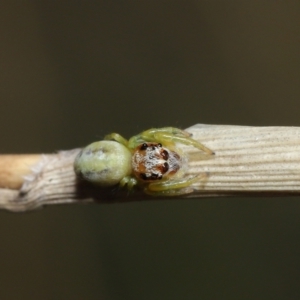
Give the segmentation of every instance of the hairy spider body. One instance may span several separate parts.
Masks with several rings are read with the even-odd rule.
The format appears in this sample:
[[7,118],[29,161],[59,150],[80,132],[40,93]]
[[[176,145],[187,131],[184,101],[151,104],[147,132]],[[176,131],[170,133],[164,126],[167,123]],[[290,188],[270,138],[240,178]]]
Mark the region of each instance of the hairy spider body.
[[192,138],[188,132],[172,127],[167,127],[156,129],[150,129],[139,134],[127,140],[115,132],[106,136],[104,141],[95,142],[84,148],[77,156],[74,163],[74,169],[77,175],[81,178],[101,186],[112,186],[119,183],[122,186],[126,186],[129,190],[137,185],[143,188],[146,193],[156,196],[162,195],[173,196],[190,193],[194,190],[190,186],[197,181],[201,180],[205,175],[203,174],[192,176],[186,176],[187,162],[187,156],[175,145],[179,143],[192,146],[210,155],[214,154],[211,150]]
[[133,154],[132,159],[132,165],[134,174],[137,179],[147,182],[161,180],[165,177],[173,176],[178,170],[182,167],[183,163],[182,159],[179,154],[164,147],[163,147],[161,143],[143,143],[136,148]]

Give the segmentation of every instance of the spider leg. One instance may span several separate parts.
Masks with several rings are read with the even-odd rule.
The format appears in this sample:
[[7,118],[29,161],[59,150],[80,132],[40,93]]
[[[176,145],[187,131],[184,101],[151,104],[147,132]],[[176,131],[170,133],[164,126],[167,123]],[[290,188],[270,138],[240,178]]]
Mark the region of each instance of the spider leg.
[[174,148],[176,142],[187,145],[193,146],[205,152],[210,155],[214,154],[214,152],[197,141],[191,138],[191,134],[183,130],[173,127],[166,127],[162,128],[153,128],[145,131],[131,138],[128,143],[128,148],[133,149],[143,142],[157,142],[162,144],[167,147]]
[[127,176],[125,177],[121,180],[119,184],[120,184],[121,188],[122,187],[126,186],[129,191],[132,190],[135,185],[137,185],[138,182],[137,181],[134,177],[130,176]]
[[205,146],[199,142],[189,137],[185,136],[178,136],[167,133],[166,133],[159,132],[155,134],[155,137],[156,141],[160,142],[165,145],[168,146],[168,144],[173,145],[175,144],[173,143],[180,143],[186,145],[192,146],[207,153],[207,154],[212,155],[215,153],[210,149]]
[[127,140],[119,134],[117,133],[113,133],[106,135],[104,138],[104,140],[111,140],[116,141],[122,144],[127,147],[128,147],[128,140]]
[[153,128],[145,131],[140,134],[142,137],[147,138],[154,138],[156,133],[168,133],[172,135],[185,137],[189,137],[193,135],[185,131],[178,128],[172,127],[164,127],[162,128]]
[[[146,142],[161,142],[156,139],[156,134],[160,133],[164,133],[169,134],[173,136],[189,137],[192,135],[191,134],[187,132],[177,128],[171,127],[166,127],[162,128],[153,128],[145,131],[135,136],[131,137],[128,143],[128,148],[132,149],[136,148],[139,144]],[[168,146],[174,146],[174,143],[168,143]],[[166,141],[165,142],[165,146],[167,146]]]
[[196,182],[204,179],[208,176],[205,172],[204,174],[193,176],[178,179],[174,179],[165,181],[151,183],[145,188],[144,192],[153,196],[172,196],[188,194],[193,192],[195,190],[189,186]]

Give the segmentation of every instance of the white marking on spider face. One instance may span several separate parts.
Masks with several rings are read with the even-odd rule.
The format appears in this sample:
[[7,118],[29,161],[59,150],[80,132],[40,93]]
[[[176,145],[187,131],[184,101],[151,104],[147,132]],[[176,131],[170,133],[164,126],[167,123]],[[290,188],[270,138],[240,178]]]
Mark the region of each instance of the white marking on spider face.
[[132,160],[132,165],[133,169],[136,174],[143,175],[142,178],[144,177],[151,180],[160,179],[163,177],[167,177],[173,173],[175,173],[180,169],[182,165],[182,161],[180,156],[176,153],[167,149],[159,144],[151,143],[145,143],[144,146],[139,146],[133,155]]

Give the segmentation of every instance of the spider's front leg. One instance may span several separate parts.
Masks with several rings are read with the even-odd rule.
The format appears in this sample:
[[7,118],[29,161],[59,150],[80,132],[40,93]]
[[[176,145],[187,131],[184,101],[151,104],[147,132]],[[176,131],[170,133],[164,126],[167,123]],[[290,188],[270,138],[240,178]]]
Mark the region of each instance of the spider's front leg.
[[150,183],[144,190],[144,192],[150,195],[155,196],[178,196],[188,194],[194,192],[194,188],[190,186],[195,182],[203,180],[207,178],[207,173],[199,175],[186,177],[178,179],[172,179],[164,181]]
[[160,143],[165,146],[170,148],[174,148],[175,143],[179,143],[194,147],[205,152],[210,155],[212,155],[215,153],[213,151],[191,137],[189,133],[183,130],[177,128],[171,127],[165,127],[163,128],[159,128],[155,129],[155,128],[147,130],[136,136],[135,136],[129,140],[129,147],[131,148],[138,145],[138,144],[143,142],[143,141]]
[[155,135],[158,133],[164,133],[169,134],[173,136],[190,137],[193,135],[188,132],[175,127],[164,127],[162,128],[153,128],[145,131],[141,133],[141,136],[151,138],[155,138]]
[[214,155],[214,152],[210,149],[205,146],[199,142],[195,140],[190,137],[184,136],[175,136],[168,133],[157,132],[155,135],[156,140],[168,146],[169,145],[174,145],[174,143],[180,143],[185,145],[192,146],[196,148],[205,152],[210,155]]
[[154,128],[144,131],[139,134],[132,137],[130,139],[128,143],[128,147],[132,149],[136,148],[139,144],[141,144],[145,142],[150,142],[161,143],[165,145],[163,146],[174,146],[174,143],[169,141],[165,139],[161,140],[159,134],[168,134],[174,136],[189,137],[192,135],[187,132],[173,127],[165,127],[163,128]]

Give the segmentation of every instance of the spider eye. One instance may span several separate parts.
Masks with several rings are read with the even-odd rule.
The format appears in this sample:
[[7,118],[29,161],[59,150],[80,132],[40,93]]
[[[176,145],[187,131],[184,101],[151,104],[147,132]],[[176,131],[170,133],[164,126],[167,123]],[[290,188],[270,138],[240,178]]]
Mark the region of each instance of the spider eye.
[[140,176],[140,178],[144,180],[148,180],[149,179],[146,175],[145,173],[141,173]]
[[166,173],[169,169],[169,165],[166,161],[162,166],[162,173]]
[[147,143],[143,143],[140,148],[140,150],[146,150],[148,147]]
[[161,153],[161,157],[162,156],[164,160],[168,160],[169,156],[169,153],[165,150],[164,149]]

